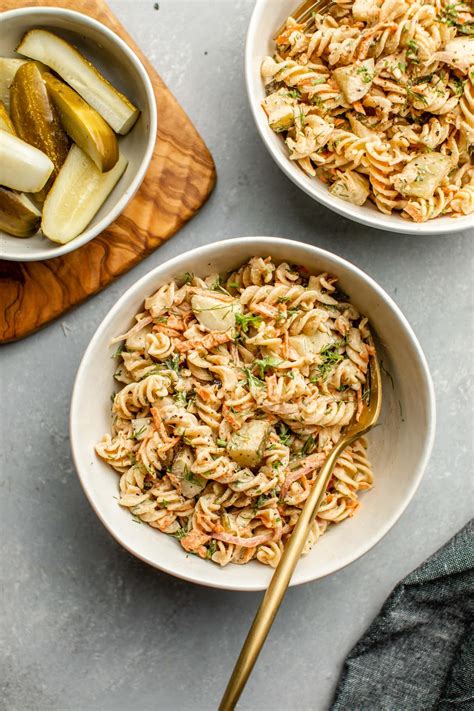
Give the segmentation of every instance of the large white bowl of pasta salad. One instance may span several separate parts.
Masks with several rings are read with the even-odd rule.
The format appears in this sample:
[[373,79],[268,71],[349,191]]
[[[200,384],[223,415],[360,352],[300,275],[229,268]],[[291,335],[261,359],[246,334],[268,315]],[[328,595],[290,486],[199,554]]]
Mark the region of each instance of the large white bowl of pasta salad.
[[298,584],[323,577],[354,561],[377,543],[399,518],[417,489],[431,449],[436,421],[433,388],[426,361],[413,332],[395,303],[371,277],[338,256],[303,243],[277,238],[247,236],[204,246],[164,263],[136,282],[116,303],[97,330],[86,351],[77,374],[71,406],[71,441],[75,463],[84,491],[102,523],[121,545],[145,562],[178,577],[204,585],[235,590],[265,589],[324,459],[345,428],[358,417],[371,392],[366,373],[371,352],[368,334],[373,333],[384,376],[383,409],[379,426],[341,456],[291,583]]
[[471,2],[453,4],[450,0],[342,0],[331,3],[330,15],[313,14],[307,24],[297,24],[291,15],[299,4],[293,0],[257,0],[248,30],[245,54],[245,75],[250,106],[260,135],[271,155],[287,176],[311,197],[340,214],[361,223],[388,231],[417,234],[450,233],[474,228],[474,169],[472,161],[474,137],[474,15]]

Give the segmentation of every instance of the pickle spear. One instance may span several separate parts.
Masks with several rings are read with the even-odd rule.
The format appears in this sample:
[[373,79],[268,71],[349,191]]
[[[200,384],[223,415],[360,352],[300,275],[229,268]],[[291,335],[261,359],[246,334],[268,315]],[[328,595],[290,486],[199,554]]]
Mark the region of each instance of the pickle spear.
[[50,97],[57,110],[63,127],[72,140],[92,159],[101,172],[106,172],[113,168],[117,161],[119,156],[117,139],[115,134],[99,113],[83,100],[79,94],[66,84],[58,79],[49,72],[44,71],[42,75]]
[[18,136],[47,155],[55,166],[51,179],[37,199],[42,201],[65,160],[69,150],[69,141],[61,125],[58,114],[49,96],[40,67],[34,62],[26,62],[17,71],[10,89],[11,109],[11,118]]
[[41,214],[32,202],[25,195],[10,190],[6,188],[0,187],[0,229],[16,237],[29,237],[36,233],[39,228],[41,220]]
[[0,129],[0,185],[24,192],[36,193],[42,189],[49,178],[54,168],[52,161],[43,152],[4,130]]
[[14,127],[7,110],[4,103],[0,99],[0,129],[4,130],[14,135],[15,135],[15,131]]
[[77,49],[61,38],[51,32],[40,29],[27,31],[16,50],[21,54],[42,62],[52,69],[81,95],[83,99],[96,109],[115,132],[124,135],[131,129],[138,117],[140,112],[125,96],[111,85],[100,73]]
[[19,67],[27,61],[27,60],[12,58],[6,58],[0,57],[0,99],[4,104],[8,112],[10,108],[10,95],[9,91],[15,75]]
[[121,153],[115,167],[107,173],[101,173],[95,164],[75,143],[71,148],[65,162],[60,171],[47,197],[43,207],[42,228],[43,234],[53,241],[63,244],[68,242],[76,237],[84,230],[105,201],[123,173],[127,165],[127,160]]

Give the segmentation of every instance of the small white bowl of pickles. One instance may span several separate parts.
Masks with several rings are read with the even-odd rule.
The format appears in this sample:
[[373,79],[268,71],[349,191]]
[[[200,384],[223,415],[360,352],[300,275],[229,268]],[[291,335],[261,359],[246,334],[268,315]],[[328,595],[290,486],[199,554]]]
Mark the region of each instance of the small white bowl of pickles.
[[152,84],[144,66],[126,43],[104,25],[83,14],[65,9],[43,7],[13,10],[0,15],[0,258],[15,261],[32,261],[54,258],[78,248],[95,237],[116,219],[139,188],[152,157],[157,134],[157,110]]

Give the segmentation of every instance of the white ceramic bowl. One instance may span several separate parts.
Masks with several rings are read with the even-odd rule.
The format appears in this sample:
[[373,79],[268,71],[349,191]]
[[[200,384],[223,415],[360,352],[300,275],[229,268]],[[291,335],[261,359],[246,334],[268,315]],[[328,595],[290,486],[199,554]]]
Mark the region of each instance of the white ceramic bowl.
[[0,258],[13,261],[33,261],[53,258],[77,249],[98,235],[119,216],[142,182],[151,159],[156,139],[157,125],[157,109],[152,85],[149,76],[139,59],[126,43],[104,25],[86,15],[70,10],[49,7],[25,8],[5,12],[0,15],[0,57],[21,57],[14,51],[25,32],[31,29],[40,27],[53,31],[76,46],[103,74],[109,81],[126,95],[142,111],[138,121],[127,135],[120,138],[120,149],[129,161],[125,172],[101,208],[87,227],[78,237],[66,244],[60,245],[48,240],[40,232],[29,238],[17,238],[0,231]]
[[97,330],[86,351],[79,368],[73,392],[70,421],[72,450],[79,477],[87,497],[101,521],[118,542],[137,557],[158,568],[178,577],[208,586],[245,591],[264,589],[268,584],[273,570],[257,562],[241,566],[231,564],[223,568],[194,556],[186,554],[176,540],[145,525],[137,526],[129,512],[117,504],[118,474],[95,455],[94,446],[110,428],[110,394],[116,389],[113,374],[115,367],[111,355],[116,347],[109,347],[110,340],[130,327],[134,315],[142,308],[143,300],[164,283],[189,271],[204,276],[214,272],[226,272],[239,266],[253,255],[272,256],[277,262],[286,261],[303,264],[313,273],[327,271],[340,277],[340,285],[361,312],[368,315],[377,335],[379,352],[385,371],[392,375],[384,377],[384,402],[380,425],[369,436],[369,454],[375,470],[375,488],[362,496],[362,504],[355,517],[329,530],[308,555],[301,559],[292,579],[293,585],[323,577],[354,561],[377,543],[398,519],[416,491],[431,450],[435,425],[435,403],[432,383],[424,355],[411,328],[397,306],[376,282],[352,264],[326,251],[302,243],[272,237],[246,237],[215,243],[190,251],[159,266],[135,283],[116,303]]
[[313,198],[335,212],[355,221],[376,228],[399,233],[416,234],[436,234],[453,233],[474,227],[474,214],[454,219],[448,216],[439,217],[420,224],[411,222],[402,218],[398,214],[386,215],[377,210],[375,206],[369,203],[363,206],[357,206],[330,194],[327,186],[316,178],[311,178],[293,161],[289,159],[287,148],[282,138],[269,127],[266,115],[262,108],[261,103],[265,96],[265,90],[260,70],[262,61],[265,56],[274,54],[275,48],[273,40],[276,31],[294,11],[297,4],[294,0],[256,0],[247,35],[245,53],[245,77],[250,107],[258,130],[271,156],[282,170],[296,185]]

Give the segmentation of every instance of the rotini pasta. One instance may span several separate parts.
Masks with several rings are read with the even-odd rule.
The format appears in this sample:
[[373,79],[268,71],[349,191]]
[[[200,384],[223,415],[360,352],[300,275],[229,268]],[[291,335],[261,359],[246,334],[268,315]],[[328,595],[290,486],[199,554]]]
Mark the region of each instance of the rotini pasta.
[[[337,288],[336,279],[329,274],[310,275],[307,269],[255,256],[234,273],[202,279],[191,275],[165,285],[145,301],[145,310],[137,315],[135,325],[123,336],[116,356],[121,361],[114,376],[122,387],[112,398],[112,431],[96,446],[96,452],[120,474],[120,505],[129,508],[135,519],[176,537],[185,550],[223,565],[254,560],[275,567],[320,468],[344,428],[359,417],[367,392],[366,379],[371,351],[367,321]],[[373,477],[364,439],[347,448],[338,461],[323,504],[306,542],[306,553],[332,523],[339,523],[354,514],[359,504],[358,493],[372,487]],[[463,212],[473,197],[460,185],[456,197]]]
[[[297,162],[307,174],[329,184],[329,191],[339,198],[362,206],[369,199],[383,213],[399,212],[405,218],[420,222],[447,214],[454,217],[473,213],[472,191],[474,183],[471,171],[462,169],[471,165],[474,140],[474,17],[472,3],[447,0],[342,0],[332,4],[327,15],[316,14],[304,25],[289,17],[284,30],[276,39],[276,51],[273,57],[264,58],[261,68],[267,94],[262,104],[271,128],[284,136],[290,160]],[[455,179],[461,169],[461,185]]]

